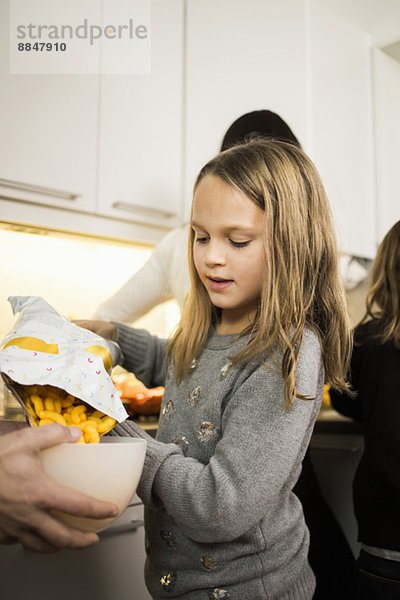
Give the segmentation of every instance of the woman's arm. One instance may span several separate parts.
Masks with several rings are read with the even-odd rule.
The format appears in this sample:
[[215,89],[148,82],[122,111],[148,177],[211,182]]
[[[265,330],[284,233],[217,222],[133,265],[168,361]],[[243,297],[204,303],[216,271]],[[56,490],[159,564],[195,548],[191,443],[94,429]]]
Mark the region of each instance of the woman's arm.
[[163,270],[162,265],[159,260],[159,255],[155,250],[151,256],[141,269],[132,275],[122,287],[117,292],[100,304],[93,315],[93,319],[97,320],[116,321],[130,323],[138,319],[160,303],[169,300],[171,296],[168,286],[167,275],[167,271]]
[[[182,278],[181,270],[188,270],[186,266],[188,227],[175,229],[167,234],[156,247],[147,262],[135,273],[129,279],[116,293],[99,305],[92,318],[96,320],[116,321],[126,323],[131,323],[138,319],[159,304],[174,297],[173,285],[174,281],[181,281],[182,285],[186,285],[186,281]],[[181,292],[182,298],[187,291],[186,289]]]

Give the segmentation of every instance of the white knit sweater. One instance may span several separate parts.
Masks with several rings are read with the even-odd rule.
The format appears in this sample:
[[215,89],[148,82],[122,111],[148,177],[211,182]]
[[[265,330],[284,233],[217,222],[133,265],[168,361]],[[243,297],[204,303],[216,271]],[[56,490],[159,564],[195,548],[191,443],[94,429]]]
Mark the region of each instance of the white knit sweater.
[[187,225],[176,229],[167,234],[156,247],[148,260],[139,271],[134,274],[116,293],[101,304],[96,310],[93,316],[94,319],[131,323],[138,319],[158,304],[171,299],[176,299],[181,308],[190,284],[187,258],[188,236],[189,229]]

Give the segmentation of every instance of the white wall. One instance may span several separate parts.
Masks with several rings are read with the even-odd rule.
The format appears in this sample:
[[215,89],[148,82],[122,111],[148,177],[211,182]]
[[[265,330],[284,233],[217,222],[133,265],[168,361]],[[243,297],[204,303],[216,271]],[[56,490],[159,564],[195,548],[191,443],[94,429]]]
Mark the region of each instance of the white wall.
[[391,226],[400,219],[400,150],[399,146],[400,134],[400,63],[380,50],[375,48],[373,55],[375,108],[375,133],[377,200],[377,218],[378,242],[382,239]]

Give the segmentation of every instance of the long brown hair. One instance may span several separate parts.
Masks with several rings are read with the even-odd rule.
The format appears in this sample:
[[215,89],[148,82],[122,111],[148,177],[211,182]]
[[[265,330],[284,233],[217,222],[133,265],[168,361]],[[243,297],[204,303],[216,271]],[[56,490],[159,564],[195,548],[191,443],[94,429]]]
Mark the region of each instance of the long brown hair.
[[396,348],[400,348],[400,221],[398,221],[387,233],[380,244],[370,272],[370,282],[366,300],[366,312],[361,322],[362,323],[369,319],[382,319],[385,323],[384,329],[382,337],[382,342],[392,341]]
[[[248,343],[230,360],[235,363],[245,363],[257,355],[263,360],[276,358],[278,352],[282,357],[281,366],[285,384],[285,405],[289,406],[296,395],[295,376],[297,358],[306,324],[315,331],[320,340],[327,382],[340,389],[347,389],[345,378],[351,351],[351,333],[341,281],[338,270],[338,255],[328,202],[321,182],[315,167],[303,151],[293,144],[277,140],[255,139],[220,153],[202,168],[195,183],[194,192],[205,176],[214,175],[241,191],[264,211],[266,224],[264,238],[266,264],[265,279],[256,317],[252,325],[240,334],[251,333]],[[181,320],[169,346],[169,356],[173,361],[177,382],[187,373],[193,359],[198,356],[205,344],[210,326],[218,320],[218,311],[213,305],[195,269],[192,252],[194,235],[192,230],[189,237],[189,265],[191,280],[191,289],[185,303]]]

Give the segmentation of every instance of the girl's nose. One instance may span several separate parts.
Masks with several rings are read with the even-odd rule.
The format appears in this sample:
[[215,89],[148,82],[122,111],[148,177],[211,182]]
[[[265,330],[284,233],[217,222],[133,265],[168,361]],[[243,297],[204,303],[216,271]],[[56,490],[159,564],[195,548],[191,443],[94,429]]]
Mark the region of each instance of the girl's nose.
[[226,258],[225,249],[222,244],[217,241],[210,240],[207,245],[205,254],[204,259],[207,266],[222,265],[226,263]]

